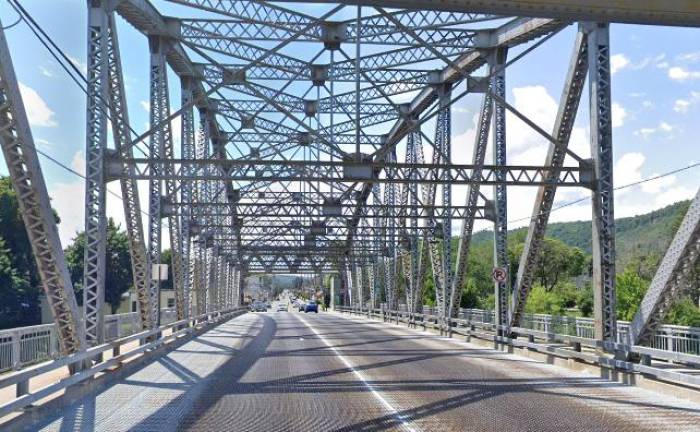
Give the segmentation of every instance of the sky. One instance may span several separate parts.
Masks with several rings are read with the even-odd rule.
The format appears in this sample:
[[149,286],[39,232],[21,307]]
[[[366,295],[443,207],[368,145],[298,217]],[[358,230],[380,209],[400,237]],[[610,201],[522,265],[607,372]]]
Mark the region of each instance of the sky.
[[[616,187],[679,169],[700,161],[700,29],[674,28],[613,24],[611,28],[614,163]],[[22,22],[5,31],[35,141],[40,149],[78,172],[84,172],[85,122],[85,95],[68,77]],[[570,26],[514,65],[507,71],[507,100],[547,131],[552,129],[576,30]],[[86,2],[79,0],[23,0],[23,5],[80,69],[85,69],[86,45]],[[616,218],[645,213],[694,196],[700,185],[700,167],[685,171],[637,186],[617,191],[615,195]],[[148,127],[148,54],[146,38],[118,18],[131,124],[140,133]],[[42,167],[53,205],[61,218],[59,232],[64,248],[83,226],[84,180],[40,155]],[[508,163],[542,165],[549,144],[528,126],[508,115]],[[453,111],[453,162],[470,163],[476,117],[480,103],[480,96],[470,96],[455,104]],[[508,187],[510,228],[525,225],[532,211],[535,189]],[[570,146],[580,156],[589,156],[587,98],[583,98]],[[551,221],[590,220],[590,201],[584,201],[553,212]],[[586,190],[569,188],[558,192],[555,207],[589,195]],[[0,19],[4,27],[14,23],[18,17],[6,2],[0,0]],[[120,199],[108,196],[108,214],[120,222],[124,221]],[[454,188],[454,204],[463,205],[464,189]],[[141,197],[145,209],[146,188],[141,184]],[[109,189],[119,196],[118,184],[110,184]],[[162,1],[154,1],[165,10],[171,6]],[[7,174],[7,167],[2,163],[0,173]],[[480,223],[476,229],[488,228],[488,224]],[[180,100],[173,92],[171,100]]]

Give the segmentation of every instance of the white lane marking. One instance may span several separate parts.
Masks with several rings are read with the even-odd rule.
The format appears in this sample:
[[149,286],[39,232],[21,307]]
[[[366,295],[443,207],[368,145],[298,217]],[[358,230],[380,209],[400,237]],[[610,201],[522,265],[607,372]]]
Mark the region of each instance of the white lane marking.
[[370,384],[362,373],[354,368],[350,362],[327,340],[313,327],[302,317],[298,315],[298,317],[324,344],[332,350],[335,354],[345,365],[348,369],[352,370],[353,374],[364,384],[375,398],[384,406],[386,410],[401,422],[402,429],[411,432],[417,432],[419,430],[409,418],[399,413],[399,411],[392,405]]

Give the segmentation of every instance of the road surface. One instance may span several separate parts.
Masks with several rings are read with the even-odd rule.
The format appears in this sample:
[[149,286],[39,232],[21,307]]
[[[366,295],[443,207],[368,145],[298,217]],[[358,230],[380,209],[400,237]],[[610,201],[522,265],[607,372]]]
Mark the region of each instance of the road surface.
[[700,405],[687,402],[510,354],[506,354],[411,329],[328,313],[273,312],[242,315],[196,338],[94,396],[85,398],[42,422],[38,429],[62,431],[95,430],[173,431],[178,430],[218,431],[368,431],[391,430],[418,431],[669,431],[700,430]]

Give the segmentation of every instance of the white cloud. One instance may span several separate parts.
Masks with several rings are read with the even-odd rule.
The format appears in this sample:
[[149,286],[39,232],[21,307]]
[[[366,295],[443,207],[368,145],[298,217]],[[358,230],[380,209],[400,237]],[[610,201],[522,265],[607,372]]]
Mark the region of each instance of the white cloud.
[[612,105],[611,117],[612,123],[612,128],[616,128],[620,127],[624,125],[624,121],[627,116],[627,112],[621,104],[614,102]]
[[46,77],[51,78],[55,76],[52,70],[44,66],[40,66],[39,69],[41,74]]
[[[618,187],[636,182],[642,179],[641,169],[646,159],[642,153],[636,152],[631,152],[622,155],[615,164],[614,169],[614,179],[615,187]],[[623,189],[617,193],[629,190],[627,189]]]
[[140,103],[141,107],[147,112],[145,113],[150,113],[150,102],[145,100],[141,100]]
[[69,55],[68,58],[84,75],[87,75],[87,67],[86,63],[75,57]]
[[653,102],[649,100],[646,100],[642,102],[642,106],[645,108],[652,108],[653,106]]
[[19,82],[19,88],[23,101],[30,126],[49,127],[54,127],[58,125],[54,118],[55,113],[50,109],[46,103],[34,89]]
[[678,81],[683,81],[700,79],[700,71],[694,71],[683,68],[684,67],[675,66],[668,69],[668,77],[673,80]]
[[53,147],[53,143],[47,140],[39,138],[35,138],[34,141],[37,146],[46,149],[48,149]]
[[611,74],[613,75],[630,65],[630,60],[623,54],[615,54],[610,58],[611,68]]
[[700,51],[695,52],[687,53],[682,54],[677,57],[679,61],[687,62],[691,63],[700,62]]
[[700,92],[692,91],[691,92],[688,97],[683,99],[677,99],[674,103],[673,110],[678,113],[685,114],[690,110],[691,106],[696,105],[694,104],[700,103]]
[[616,187],[627,185],[649,179],[648,181],[626,188],[616,190],[615,195],[616,217],[627,217],[646,213],[679,201],[691,198],[695,191],[685,186],[678,184],[678,179],[674,175],[656,178],[659,174],[655,173],[644,177],[642,171],[647,158],[641,153],[634,152],[623,154],[615,164],[614,182]]
[[651,136],[662,133],[667,136],[670,136],[675,129],[674,126],[662,120],[656,127],[648,127],[639,129],[634,132],[635,135],[640,136],[644,139],[649,139]]
[[71,168],[75,171],[84,176],[86,173],[86,162],[84,154],[82,151],[77,151],[74,155],[71,161]]

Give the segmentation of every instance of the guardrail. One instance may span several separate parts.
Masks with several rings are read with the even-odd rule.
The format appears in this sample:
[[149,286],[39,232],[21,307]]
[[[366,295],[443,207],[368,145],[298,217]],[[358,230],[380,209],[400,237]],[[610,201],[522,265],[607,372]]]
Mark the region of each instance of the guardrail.
[[[248,308],[242,307],[227,310],[212,312],[183,320],[171,322],[158,328],[123,337],[89,349],[85,351],[42,363],[0,376],[0,389],[11,386],[16,386],[16,398],[0,406],[0,418],[34,403],[45,397],[88,379],[100,372],[112,367],[117,366],[134,356],[170,343],[190,333],[217,322],[246,312]],[[65,366],[74,371],[70,376],[59,380],[32,392],[29,391],[29,383],[32,378],[45,374]],[[125,352],[121,352],[124,345],[139,341],[137,346]],[[107,360],[103,360],[104,353],[112,351],[112,357]],[[168,336],[161,336],[167,329],[172,331]]]
[[[545,314],[524,314],[521,323],[521,327],[533,330],[592,339],[594,338],[594,322],[593,318],[561,316]],[[700,355],[700,328],[694,327],[671,325],[662,325],[657,328],[649,346],[657,349],[688,354]],[[488,310],[460,308],[458,318],[480,323],[494,324],[494,312]],[[630,323],[626,321],[617,321],[618,329],[617,342],[623,344],[629,344],[628,332]],[[423,311],[426,315],[434,315],[434,308],[424,304]],[[405,305],[399,304],[399,311],[406,312]]]
[[[0,330],[0,373],[12,369],[17,370],[25,366],[50,359],[56,359],[59,355],[55,324],[45,324],[41,325],[21,327],[12,329]],[[105,340],[109,341],[137,333],[141,330],[139,314],[136,312],[119,314],[106,315],[104,325]],[[172,309],[162,309],[161,314],[161,324],[170,324],[176,320],[176,311]]]
[[[505,333],[506,327],[498,327],[475,314],[441,321],[436,315],[383,309],[364,309],[336,306],[335,310],[370,318],[378,318],[385,322],[403,323],[410,327],[437,330],[451,337],[455,334],[464,336],[468,342],[472,337],[492,341],[497,345],[509,345],[563,358],[573,359],[628,373],[641,373],[658,379],[696,386],[700,385],[700,355],[643,346],[632,346],[626,343],[603,342],[589,337],[556,333],[552,327],[547,331],[538,330],[522,327],[512,328],[511,331],[518,336],[513,338],[499,335],[499,330]],[[664,326],[666,331],[670,327],[672,331],[684,331],[695,328],[676,326]],[[672,364],[682,364],[684,368],[674,369]],[[638,362],[629,360],[638,358]],[[674,343],[675,347],[683,344]]]

